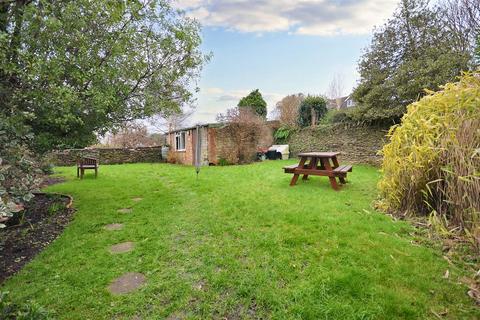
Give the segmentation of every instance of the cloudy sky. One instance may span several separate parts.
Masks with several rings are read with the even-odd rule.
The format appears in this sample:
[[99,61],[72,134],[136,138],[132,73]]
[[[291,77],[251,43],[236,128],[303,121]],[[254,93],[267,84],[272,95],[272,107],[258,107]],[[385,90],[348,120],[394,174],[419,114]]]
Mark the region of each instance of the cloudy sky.
[[325,94],[333,75],[340,74],[344,79],[347,94],[353,88],[358,78],[357,63],[363,50],[370,42],[373,26],[382,24],[393,12],[397,4],[397,0],[213,0],[174,0],[175,6],[186,11],[188,15],[200,21],[203,27],[203,51],[213,53],[213,57],[203,70],[200,82],[200,92],[197,96],[196,111],[190,122],[195,123],[213,122],[217,114],[237,104],[240,98],[256,88],[260,90],[268,104],[269,113],[274,107],[276,102],[286,95],[301,92],[307,94]]

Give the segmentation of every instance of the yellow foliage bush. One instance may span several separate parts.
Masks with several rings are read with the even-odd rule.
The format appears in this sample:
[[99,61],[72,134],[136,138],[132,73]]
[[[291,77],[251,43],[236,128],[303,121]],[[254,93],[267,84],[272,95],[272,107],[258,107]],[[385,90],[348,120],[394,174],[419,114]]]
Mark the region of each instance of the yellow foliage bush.
[[443,230],[448,231],[453,229],[462,231],[472,236],[478,246],[480,235],[480,74],[464,74],[457,83],[449,83],[437,92],[431,92],[419,101],[409,105],[400,125],[391,128],[389,134],[389,143],[385,145],[382,151],[384,158],[382,167],[383,177],[379,184],[381,198],[377,206],[387,212],[405,215],[428,215],[437,222],[441,222]]

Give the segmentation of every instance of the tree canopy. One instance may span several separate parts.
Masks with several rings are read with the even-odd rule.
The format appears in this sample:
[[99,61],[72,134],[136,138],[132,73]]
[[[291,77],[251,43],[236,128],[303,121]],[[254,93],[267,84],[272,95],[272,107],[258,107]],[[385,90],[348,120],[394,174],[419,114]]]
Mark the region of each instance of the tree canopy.
[[437,90],[442,85],[455,79],[464,71],[469,69],[472,60],[471,49],[462,45],[468,42],[458,40],[468,36],[461,34],[462,30],[453,28],[444,17],[445,11],[438,7],[430,7],[427,0],[402,0],[392,18],[382,27],[375,31],[371,45],[366,51],[360,61],[359,70],[361,78],[358,86],[354,91],[354,98],[361,106],[361,120],[372,121],[384,121],[399,120],[409,104],[417,100],[426,93],[423,89]]
[[243,108],[249,108],[256,114],[264,118],[266,118],[267,114],[267,104],[265,100],[263,98],[258,88],[257,90],[254,90],[246,96],[241,99],[238,104],[238,107]]
[[124,122],[150,116],[158,112],[169,110],[175,111],[192,99],[191,89],[202,65],[209,58],[199,51],[201,41],[198,24],[172,8],[167,0],[130,1],[86,0],[65,1],[55,0],[20,0],[16,1],[2,1],[0,5],[0,97],[2,104],[0,114],[1,121],[25,127],[33,136],[30,145],[37,151],[47,151],[53,148],[82,147],[94,143],[96,135],[118,127]]

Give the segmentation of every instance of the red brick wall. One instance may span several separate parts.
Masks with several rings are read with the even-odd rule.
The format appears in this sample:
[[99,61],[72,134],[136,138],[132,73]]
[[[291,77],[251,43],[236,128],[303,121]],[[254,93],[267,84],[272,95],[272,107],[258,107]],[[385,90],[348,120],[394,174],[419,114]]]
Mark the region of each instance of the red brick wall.
[[192,139],[193,133],[192,135],[192,130],[187,130],[185,138],[185,151],[176,151],[175,133],[169,133],[169,137],[168,140],[171,147],[170,151],[170,159],[174,159],[176,163],[191,165],[193,164],[193,152]]

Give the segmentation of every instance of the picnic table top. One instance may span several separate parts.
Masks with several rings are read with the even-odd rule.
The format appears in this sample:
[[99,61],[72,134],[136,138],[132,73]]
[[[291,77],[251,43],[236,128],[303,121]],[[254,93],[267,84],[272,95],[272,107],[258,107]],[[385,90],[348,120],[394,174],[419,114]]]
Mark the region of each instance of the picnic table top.
[[312,157],[327,158],[331,158],[340,154],[340,152],[306,152],[304,153],[299,153],[298,156],[301,157]]

